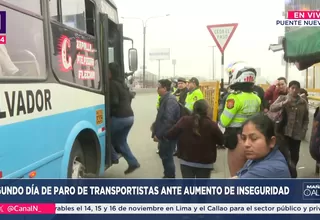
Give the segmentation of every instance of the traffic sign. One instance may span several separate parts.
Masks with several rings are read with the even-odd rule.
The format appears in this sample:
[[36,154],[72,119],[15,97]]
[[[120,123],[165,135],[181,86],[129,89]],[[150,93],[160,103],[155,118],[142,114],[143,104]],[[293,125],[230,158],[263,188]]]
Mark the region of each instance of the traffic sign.
[[228,44],[236,29],[238,25],[237,23],[232,23],[228,24],[224,24],[212,25],[208,25],[207,27],[217,46],[221,52],[223,54]]

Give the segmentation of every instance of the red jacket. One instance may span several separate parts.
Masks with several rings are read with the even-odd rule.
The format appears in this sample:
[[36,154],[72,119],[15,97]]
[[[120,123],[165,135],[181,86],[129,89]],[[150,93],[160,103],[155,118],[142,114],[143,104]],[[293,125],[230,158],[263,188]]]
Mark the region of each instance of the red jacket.
[[166,137],[171,140],[178,139],[177,148],[177,157],[188,162],[207,164],[213,163],[216,161],[217,153],[217,145],[223,145],[223,135],[217,124],[208,117],[201,117],[199,124],[199,132],[201,136],[194,134],[193,129],[194,120],[194,116],[183,116],[178,122],[175,126],[168,131]]
[[286,92],[282,92],[277,89],[275,85],[273,85],[271,86],[265,91],[264,95],[264,99],[268,101],[269,101],[270,106],[272,104],[273,104],[276,99],[281,95],[285,95],[288,93]]

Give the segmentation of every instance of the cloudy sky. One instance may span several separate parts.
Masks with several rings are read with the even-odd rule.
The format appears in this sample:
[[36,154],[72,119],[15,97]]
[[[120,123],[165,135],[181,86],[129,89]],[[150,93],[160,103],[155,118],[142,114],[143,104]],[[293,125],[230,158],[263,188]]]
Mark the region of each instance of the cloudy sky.
[[[283,35],[284,27],[275,26],[275,20],[283,18],[284,4],[284,0],[270,0],[266,1],[258,0],[168,0],[115,0],[118,7],[120,20],[124,25],[124,35],[133,38],[139,53],[139,66],[142,66],[143,30],[142,20],[155,16],[163,16],[170,13],[168,17],[149,19],[147,23],[146,48],[146,65],[148,70],[158,75],[158,61],[149,61],[148,53],[150,49],[157,48],[171,48],[171,58],[176,60],[176,75],[186,75],[190,76],[195,75],[212,78],[214,68],[216,78],[220,78],[221,74],[221,55],[219,50],[215,47],[215,68],[212,67],[212,47],[215,43],[206,27],[208,25],[231,23],[239,23],[238,27],[234,34],[225,51],[225,65],[233,61],[241,60],[249,63],[250,65],[261,68],[262,75],[273,81],[275,77],[285,76],[285,69],[281,61],[282,53],[273,53],[267,50],[270,43],[277,43],[279,36]],[[161,62],[160,75],[173,76],[173,69],[172,60]],[[290,76],[294,74],[295,78],[300,78],[301,74],[298,73],[294,67],[290,71]],[[128,49],[129,44],[125,45]]]

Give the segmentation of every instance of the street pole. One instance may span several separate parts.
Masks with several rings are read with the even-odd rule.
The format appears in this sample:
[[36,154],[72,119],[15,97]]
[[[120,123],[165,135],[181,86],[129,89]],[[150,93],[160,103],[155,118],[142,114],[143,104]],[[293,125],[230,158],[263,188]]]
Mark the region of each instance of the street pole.
[[214,55],[215,51],[215,46],[213,46],[212,49],[212,69],[213,67],[212,73],[213,75],[212,76],[214,81],[215,77],[215,58],[214,60],[215,56],[215,53]]
[[[289,71],[289,64],[287,61],[285,64],[285,77],[288,82],[289,78],[288,80]],[[286,35],[284,34],[290,30],[290,27],[285,27],[284,30],[285,33],[283,34]],[[287,13],[285,13],[285,19],[287,19]]]
[[146,85],[145,78],[145,61],[146,45],[146,23],[143,23],[143,87],[144,89]]
[[223,90],[224,86],[224,53],[222,53],[221,58],[221,87]]
[[161,61],[159,59],[158,61],[158,80],[160,80],[160,65]]
[[212,78],[214,81],[215,77],[215,47],[217,46],[210,46],[208,47],[212,47]]
[[289,79],[288,80],[289,70],[289,63],[288,62],[284,63],[286,64],[285,67],[285,77],[288,81]]
[[147,21],[151,19],[163,17],[170,16],[170,14],[166,14],[165,16],[156,16],[150,17],[145,20],[141,19],[142,18],[132,17],[121,17],[124,19],[137,19],[141,21],[142,21],[143,27],[143,81],[142,79],[143,83],[143,87],[144,89],[146,85],[145,78],[145,73],[146,65],[145,67],[146,58],[145,60],[146,48],[146,33]]
[[173,77],[175,77],[175,71],[176,59],[174,59],[172,60],[173,68]]

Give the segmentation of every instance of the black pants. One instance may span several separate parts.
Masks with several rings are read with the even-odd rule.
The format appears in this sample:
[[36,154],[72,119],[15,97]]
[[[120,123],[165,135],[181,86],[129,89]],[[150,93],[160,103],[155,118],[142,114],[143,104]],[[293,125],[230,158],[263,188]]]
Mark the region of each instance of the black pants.
[[226,128],[224,134],[224,146],[229,149],[232,150],[233,150],[237,147],[238,141],[238,136],[237,136],[240,132],[241,128],[235,127],[228,127],[230,128]]
[[290,137],[287,136],[286,138],[288,147],[290,152],[291,162],[292,160],[293,165],[297,166],[297,165],[299,161],[300,148],[301,140],[295,140]]
[[279,149],[281,153],[282,153],[286,160],[289,168],[290,173],[292,178],[297,178],[297,173],[296,164],[294,164],[291,158],[291,155],[290,148],[287,142],[287,137],[284,136],[280,134],[278,134],[276,135],[277,141],[276,145],[279,146]]
[[210,178],[212,169],[206,168],[198,168],[185,165],[180,165],[181,173],[183,178]]

